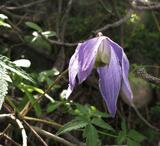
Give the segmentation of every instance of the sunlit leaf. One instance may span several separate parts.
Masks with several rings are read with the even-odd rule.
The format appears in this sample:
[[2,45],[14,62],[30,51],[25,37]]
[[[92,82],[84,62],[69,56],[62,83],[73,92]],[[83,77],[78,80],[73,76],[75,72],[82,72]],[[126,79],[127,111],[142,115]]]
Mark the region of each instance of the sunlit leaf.
[[2,20],[0,20],[0,26],[2,26],[6,27],[11,28],[11,25],[7,23]]
[[26,59],[19,59],[12,62],[17,66],[22,67],[28,68],[29,66],[30,68],[31,63],[30,60]]
[[4,20],[7,19],[9,18],[5,15],[3,14],[0,14],[0,19]]
[[52,31],[44,31],[46,32],[42,32],[42,36],[43,35],[48,38],[49,37],[56,36],[56,32]]

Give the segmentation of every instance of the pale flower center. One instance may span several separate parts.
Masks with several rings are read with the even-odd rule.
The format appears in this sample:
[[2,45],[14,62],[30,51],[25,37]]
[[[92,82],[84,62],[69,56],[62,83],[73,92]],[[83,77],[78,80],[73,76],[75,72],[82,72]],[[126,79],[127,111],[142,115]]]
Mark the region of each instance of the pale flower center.
[[105,45],[103,40],[99,47],[97,52],[95,64],[95,67],[102,67],[109,64],[110,56],[110,50],[108,44],[107,46],[105,42]]

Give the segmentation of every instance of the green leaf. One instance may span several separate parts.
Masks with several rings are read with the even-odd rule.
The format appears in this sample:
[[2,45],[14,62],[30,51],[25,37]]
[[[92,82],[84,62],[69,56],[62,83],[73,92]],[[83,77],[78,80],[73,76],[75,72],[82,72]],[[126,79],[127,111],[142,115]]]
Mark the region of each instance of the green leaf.
[[50,50],[51,49],[51,45],[45,40],[39,36],[37,37],[33,37],[29,43],[30,43],[36,47],[46,48],[46,49]]
[[55,110],[63,103],[60,102],[56,102],[48,104],[47,109],[47,113],[53,112]]
[[127,135],[127,129],[125,119],[122,119],[121,126],[122,131],[119,132],[117,140],[118,144],[121,144],[126,141]]
[[85,129],[85,134],[84,134],[86,137],[86,146],[100,146],[100,143],[97,130],[96,129],[92,124],[88,124]]
[[88,105],[86,105],[76,104],[77,110],[79,110],[80,114],[84,115],[88,115],[89,113],[89,109]]
[[79,118],[77,118],[71,121],[66,124],[61,128],[59,130],[57,133],[57,135],[59,135],[63,133],[69,132],[73,130],[79,129],[85,127],[87,124],[87,122]]
[[31,28],[40,32],[44,31],[42,29],[42,28],[35,23],[31,22],[29,22],[29,21],[25,23],[27,26]]
[[117,143],[121,145],[122,144],[125,142],[127,136],[125,131],[120,131],[117,138]]
[[92,117],[93,116],[101,118],[101,117],[106,118],[110,118],[111,116],[105,112],[101,112],[97,110],[93,110],[95,111],[92,111],[91,115],[92,113]]
[[127,141],[127,145],[130,146],[141,146],[139,143],[133,140],[128,138]]
[[24,89],[24,92],[26,89],[27,92],[32,93],[33,91],[37,91],[35,92],[42,94],[53,103],[54,102],[56,101],[52,98],[52,97],[47,94],[41,89],[40,88],[29,85],[25,84],[22,82],[17,86],[21,89]]
[[129,137],[137,142],[142,142],[146,137],[137,131],[133,129],[131,129],[130,131],[129,129],[128,137]]
[[93,124],[104,129],[105,129],[113,131],[115,130],[111,127],[113,126],[111,126],[103,120],[99,118],[95,118],[91,121],[92,123]]
[[123,119],[121,123],[121,128],[126,134],[127,130],[126,123],[124,119]]

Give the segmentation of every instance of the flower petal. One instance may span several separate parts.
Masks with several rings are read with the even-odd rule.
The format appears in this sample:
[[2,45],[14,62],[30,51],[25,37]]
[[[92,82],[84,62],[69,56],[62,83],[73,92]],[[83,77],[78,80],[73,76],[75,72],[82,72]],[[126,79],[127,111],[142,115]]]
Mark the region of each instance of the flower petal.
[[119,92],[120,90],[122,77],[121,72],[121,68],[117,57],[113,49],[114,48],[110,48],[111,49],[110,51],[111,53],[109,66],[101,67],[97,69],[97,70],[99,74],[99,87],[102,95],[106,103],[110,114],[114,117],[116,112],[117,107],[116,106],[117,101]]
[[79,43],[76,49],[74,54],[72,56],[69,63],[69,83],[66,95],[65,99],[66,98],[68,98],[72,92],[75,86],[76,82],[76,77],[78,73],[79,66],[77,65],[79,65],[78,62],[78,53],[81,46],[81,43]]
[[69,63],[69,84],[70,84],[72,89],[73,89],[76,83],[76,75],[77,77],[79,67],[78,58],[79,57],[78,54],[80,50],[82,44],[80,43],[79,43],[75,51],[75,52],[72,56]]
[[123,51],[122,62],[122,74],[123,76],[122,85],[121,89],[123,94],[127,97],[128,97],[129,101],[132,102],[133,96],[133,95],[130,85],[128,78],[129,66],[129,62],[127,58],[127,57]]
[[107,38],[109,44],[111,45],[115,52],[121,64],[122,64],[122,56],[123,48],[121,47],[116,43],[109,38]]
[[123,48],[118,45],[118,44],[111,40],[112,39],[107,38],[107,39],[114,50],[119,59],[120,62],[122,67],[122,74],[123,78],[122,83],[122,88],[121,88],[123,95],[124,93],[126,97],[131,101],[133,97],[133,95],[130,85],[128,78],[129,66],[129,62],[127,57],[123,50]]
[[83,42],[78,53],[79,55],[78,60],[79,58],[79,70],[78,75],[79,83],[81,83],[88,77],[92,70],[94,66],[97,52],[99,47],[101,43],[106,37],[102,36],[103,37],[97,37],[84,42],[84,44]]

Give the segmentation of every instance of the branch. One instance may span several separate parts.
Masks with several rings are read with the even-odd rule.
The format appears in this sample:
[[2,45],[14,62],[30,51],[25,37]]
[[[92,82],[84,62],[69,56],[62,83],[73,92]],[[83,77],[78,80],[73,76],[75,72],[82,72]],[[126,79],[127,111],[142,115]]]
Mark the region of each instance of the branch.
[[[50,125],[56,129],[58,129],[62,127],[63,125],[60,124],[55,122],[56,121],[53,121],[45,119],[39,119],[37,118],[24,116],[23,118],[26,120],[39,122],[42,123],[49,125]],[[66,133],[62,136],[65,138],[70,141],[71,141],[76,144],[80,146],[81,144],[82,146],[82,142],[80,141],[69,133]]]
[[39,140],[43,145],[44,146],[48,146],[48,145],[38,134],[25,120],[22,121],[25,123],[25,124],[32,132]]
[[160,85],[160,78],[155,77],[147,73],[145,69],[143,68],[141,68],[137,70],[137,75],[145,80],[149,81],[150,82],[155,84]]
[[132,104],[132,106],[139,118],[149,127],[158,132],[160,131],[160,129],[156,127],[146,120],[142,115],[134,104]]
[[[117,21],[113,23],[105,25],[105,26],[101,28],[91,32],[95,33],[93,34],[97,34],[98,32],[102,32],[110,28],[118,27],[119,26],[127,21],[130,17],[133,11],[130,9],[126,15],[124,17]],[[43,37],[45,40],[51,44],[54,44],[64,46],[73,47],[71,46],[76,46],[79,44],[77,43],[66,43],[58,41],[48,39]]]
[[48,39],[47,39],[49,43],[56,45],[65,46],[70,47],[77,46],[79,44],[77,43],[67,43],[59,41]]
[[32,108],[33,106],[41,100],[44,95],[45,97],[45,93],[46,95],[56,83],[57,84],[64,76],[64,74],[65,76],[68,71],[68,69],[67,69],[63,71],[56,79],[44,92],[44,93],[39,96],[34,102],[35,103],[30,104],[32,105],[28,107],[29,106],[25,106],[20,113],[22,117],[26,115]]
[[23,20],[28,21],[32,21],[32,18],[30,16],[26,16],[25,14],[25,17],[14,13],[9,11],[6,9],[0,9],[0,11],[8,16],[13,17],[15,19],[22,19],[23,17]]
[[22,135],[22,146],[27,146],[27,137],[26,132],[22,123],[22,122],[13,115],[11,114],[2,114],[1,113],[0,118],[9,118],[16,122],[18,126],[21,131]]
[[67,5],[66,10],[61,22],[62,26],[61,36],[62,42],[64,40],[65,32],[67,24],[68,19],[67,19],[69,15],[69,13],[71,9],[73,0],[69,0],[69,1]]
[[[33,127],[36,131],[44,136],[49,137],[47,138],[53,139],[53,140],[63,144],[67,146],[86,146],[86,144],[82,143],[80,145],[74,144],[60,137],[49,132],[39,128],[40,127]],[[128,146],[126,145],[102,145],[105,146]]]
[[105,26],[94,31],[92,32],[95,34],[99,33],[97,32],[102,32],[110,28],[113,28],[119,26],[127,21],[130,17],[133,11],[130,9],[129,9],[128,13],[122,18],[119,20],[113,23],[105,25]]
[[112,15],[114,15],[111,10],[108,9],[105,5],[103,1],[104,0],[98,0],[99,2],[105,10],[106,12]]
[[51,125],[55,128],[57,129],[62,127],[63,125],[60,124],[50,120],[42,119],[37,118],[33,117],[24,116],[23,118],[28,121],[32,121],[44,123],[50,125]]
[[138,6],[137,4],[133,3],[131,5],[133,9],[140,10],[156,10],[160,9],[160,3],[155,3],[151,5],[152,4],[146,3],[147,6]]
[[46,137],[52,139],[57,142],[61,143],[67,146],[76,146],[76,145],[60,137],[49,132],[44,130],[37,127],[33,127],[37,132]]
[[22,146],[16,142],[10,137],[4,133],[0,133],[0,136],[4,137],[6,139],[12,143],[13,144],[17,146]]
[[6,7],[5,4],[2,8],[1,6],[1,10],[3,8],[10,10],[13,10],[22,9],[30,7],[39,3],[41,3],[47,0],[36,0],[38,1],[34,1],[30,3],[29,3],[16,7]]
[[[108,29],[112,28],[117,27],[126,22],[130,17],[133,11],[132,9],[129,9],[128,13],[122,18],[119,20],[113,23],[109,24],[106,25],[101,28],[100,28],[96,30],[95,30],[91,32],[95,34],[94,35],[98,33],[98,32],[102,32]],[[53,45],[53,44],[56,45],[64,46],[71,47],[76,46],[79,44],[77,43],[67,43],[60,41],[53,40],[46,38],[40,34],[43,39],[44,39],[49,43]],[[83,41],[79,41],[77,42],[81,42]]]

